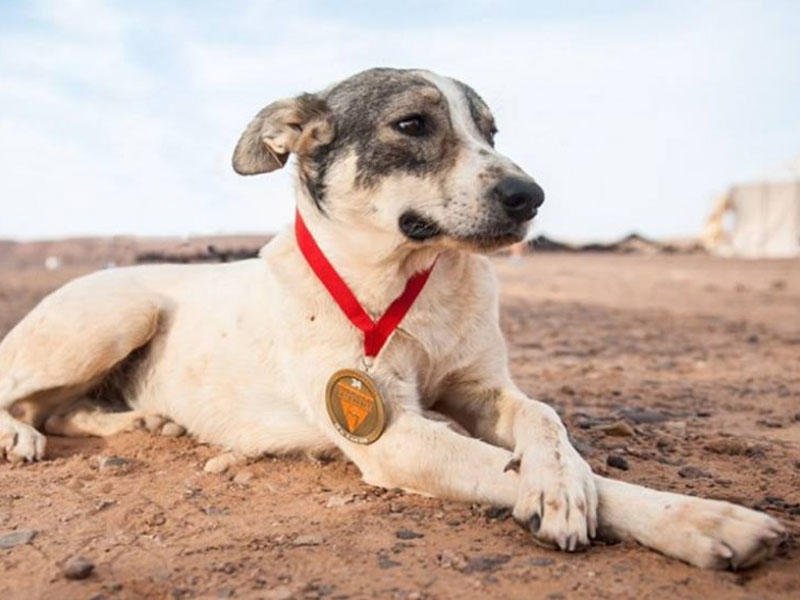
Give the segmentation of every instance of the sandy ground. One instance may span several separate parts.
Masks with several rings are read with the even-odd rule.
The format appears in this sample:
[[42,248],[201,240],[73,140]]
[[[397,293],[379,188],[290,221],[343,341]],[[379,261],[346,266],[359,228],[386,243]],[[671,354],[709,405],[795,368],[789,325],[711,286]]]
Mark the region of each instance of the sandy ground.
[[[744,573],[703,572],[629,543],[595,547],[572,556],[537,547],[502,511],[372,488],[361,483],[356,468],[340,459],[319,465],[303,458],[266,458],[219,476],[202,473],[202,464],[217,451],[189,440],[131,433],[108,439],[49,439],[49,460],[26,468],[0,465],[0,537],[16,532],[17,545],[0,550],[0,598],[489,598],[796,598],[800,587],[800,553],[796,542],[800,529],[800,262],[724,261],[701,256],[635,256],[538,254],[518,262],[496,259],[503,290],[502,323],[511,347],[512,370],[523,389],[559,409],[580,448],[599,472],[656,487],[729,500],[768,511],[788,525],[791,535],[774,561]],[[6,332],[44,293],[87,268],[71,264],[56,272],[0,265],[0,335]],[[95,566],[86,580],[65,579],[65,562],[80,555]],[[622,420],[634,427],[631,436],[609,436],[607,425]],[[627,470],[606,466],[610,454],[624,460]]]

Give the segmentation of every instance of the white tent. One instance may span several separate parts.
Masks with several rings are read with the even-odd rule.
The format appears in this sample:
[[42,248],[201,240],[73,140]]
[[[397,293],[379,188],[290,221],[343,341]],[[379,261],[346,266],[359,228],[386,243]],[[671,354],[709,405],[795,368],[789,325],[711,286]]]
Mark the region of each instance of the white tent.
[[[778,168],[751,182],[734,185],[718,199],[706,224],[703,241],[707,249],[716,254],[727,256],[741,256],[754,258],[767,257],[800,257],[800,156],[789,163]],[[726,216],[730,213],[733,218],[732,224],[726,228]]]

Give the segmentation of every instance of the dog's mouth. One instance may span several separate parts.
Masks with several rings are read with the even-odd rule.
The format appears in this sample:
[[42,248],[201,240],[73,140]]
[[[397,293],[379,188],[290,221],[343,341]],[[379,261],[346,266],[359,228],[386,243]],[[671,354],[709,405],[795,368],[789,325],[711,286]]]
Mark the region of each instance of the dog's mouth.
[[399,217],[399,227],[402,233],[411,240],[419,242],[426,241],[439,236],[442,234],[442,230],[437,223],[430,219],[421,215],[414,211],[406,211]]
[[405,212],[400,216],[398,224],[401,231],[407,238],[415,242],[424,242],[438,238],[446,238],[455,243],[473,250],[484,252],[498,249],[519,242],[524,239],[528,227],[529,221],[522,223],[513,222],[497,223],[473,233],[461,234],[446,231],[432,219],[411,210]]

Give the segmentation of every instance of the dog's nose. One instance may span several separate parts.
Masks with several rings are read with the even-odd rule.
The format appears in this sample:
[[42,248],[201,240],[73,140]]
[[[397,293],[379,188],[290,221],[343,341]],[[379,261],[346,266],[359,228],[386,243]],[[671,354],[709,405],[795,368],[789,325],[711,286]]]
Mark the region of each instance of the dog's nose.
[[544,190],[531,179],[519,177],[506,177],[498,182],[494,189],[494,194],[502,205],[507,215],[516,222],[523,222],[531,219],[536,215],[537,209],[544,203]]

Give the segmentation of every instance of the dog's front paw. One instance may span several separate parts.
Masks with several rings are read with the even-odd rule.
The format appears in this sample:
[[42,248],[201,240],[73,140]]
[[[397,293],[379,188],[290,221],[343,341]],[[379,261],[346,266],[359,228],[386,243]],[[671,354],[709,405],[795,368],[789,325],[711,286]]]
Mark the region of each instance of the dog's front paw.
[[595,536],[597,525],[597,495],[594,477],[589,466],[570,445],[554,450],[537,449],[523,453],[517,464],[512,460],[512,466],[520,471],[520,482],[517,500],[513,512],[514,519],[531,532],[538,542],[572,552],[589,544],[589,540]]
[[699,567],[715,569],[741,569],[751,567],[772,556],[785,533],[783,526],[769,515],[726,502],[699,498],[681,497],[670,494],[663,504],[659,526],[656,528],[658,539],[651,540],[651,545],[667,554]]

